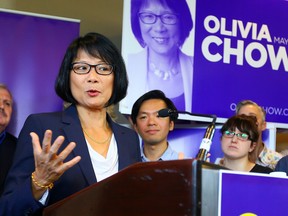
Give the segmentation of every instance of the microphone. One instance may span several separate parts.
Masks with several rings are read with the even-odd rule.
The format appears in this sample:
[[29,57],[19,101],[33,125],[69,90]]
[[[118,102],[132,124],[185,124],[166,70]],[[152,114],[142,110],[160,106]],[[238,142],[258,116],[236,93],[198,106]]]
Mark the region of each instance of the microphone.
[[158,111],[158,116],[161,117],[166,117],[177,116],[178,118],[178,114],[187,114],[191,116],[195,116],[200,117],[198,116],[202,117],[213,118],[213,122],[215,122],[217,117],[214,115],[197,114],[194,114],[190,112],[184,111],[173,110],[168,108],[165,108]]
[[158,116],[161,117],[169,117],[173,114],[177,113],[177,114],[179,113],[175,110],[173,110],[166,108],[168,109],[162,109],[158,111]]
[[174,110],[166,108],[167,109],[162,109],[158,111],[158,116],[160,117],[164,117],[162,118],[167,117],[171,117],[169,118],[173,121],[176,121],[178,118],[178,111],[176,110]]
[[200,145],[198,153],[196,156],[196,159],[203,161],[206,161],[207,159],[207,155],[210,150],[211,145],[215,130],[215,122],[212,122],[207,128],[204,136]]

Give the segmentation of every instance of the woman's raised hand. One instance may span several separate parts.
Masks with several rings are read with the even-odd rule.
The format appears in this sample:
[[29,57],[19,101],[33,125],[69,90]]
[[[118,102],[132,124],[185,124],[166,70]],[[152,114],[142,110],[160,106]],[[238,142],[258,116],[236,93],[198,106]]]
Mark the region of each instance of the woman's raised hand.
[[41,146],[38,135],[33,132],[29,133],[32,139],[34,159],[35,163],[35,170],[32,174],[32,184],[33,194],[35,199],[40,199],[43,194],[49,187],[50,190],[53,186],[53,183],[59,179],[65,171],[77,164],[81,159],[80,155],[75,157],[69,161],[63,162],[76,146],[75,142],[70,142],[68,146],[61,152],[57,153],[63,143],[64,137],[59,135],[51,145],[52,135],[52,130],[46,130],[43,138],[42,147]]

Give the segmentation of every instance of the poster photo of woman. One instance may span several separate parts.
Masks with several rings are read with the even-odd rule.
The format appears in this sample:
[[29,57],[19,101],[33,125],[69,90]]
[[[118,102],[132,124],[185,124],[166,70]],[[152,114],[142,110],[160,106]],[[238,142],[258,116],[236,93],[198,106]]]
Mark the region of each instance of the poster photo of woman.
[[124,114],[130,114],[132,105],[142,94],[154,89],[158,89],[164,92],[173,102],[179,110],[191,112],[192,102],[193,61],[194,43],[193,21],[195,12],[195,1],[183,0],[124,0],[123,26],[122,43],[122,53],[126,64],[129,81],[129,85],[127,95],[121,102],[119,108],[120,112]]

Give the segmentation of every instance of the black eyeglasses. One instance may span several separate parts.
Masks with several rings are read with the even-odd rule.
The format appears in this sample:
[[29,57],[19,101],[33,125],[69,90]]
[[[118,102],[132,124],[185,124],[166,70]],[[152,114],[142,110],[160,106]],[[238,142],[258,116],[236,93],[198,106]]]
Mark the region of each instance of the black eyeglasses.
[[71,69],[77,74],[88,74],[93,67],[94,67],[97,74],[102,75],[110,75],[113,71],[113,66],[109,64],[103,64],[91,65],[87,63],[77,62],[71,64]]
[[158,15],[151,13],[145,12],[141,12],[143,13],[138,13],[138,16],[143,23],[148,24],[154,24],[156,21],[158,17],[159,17],[162,23],[169,25],[173,25],[177,23],[178,21],[178,16],[175,14],[168,13],[160,15]]
[[237,133],[227,130],[228,131],[224,131],[223,136],[229,138],[233,138],[235,134],[235,136],[236,136],[238,140],[245,141],[247,141],[249,139],[249,135],[244,133]]

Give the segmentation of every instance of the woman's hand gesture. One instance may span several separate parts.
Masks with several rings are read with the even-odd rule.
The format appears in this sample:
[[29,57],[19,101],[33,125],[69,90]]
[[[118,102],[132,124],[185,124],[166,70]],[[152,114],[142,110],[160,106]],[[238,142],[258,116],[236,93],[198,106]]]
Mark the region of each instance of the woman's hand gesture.
[[64,163],[63,162],[76,146],[74,142],[69,143],[69,144],[63,151],[58,153],[58,151],[62,144],[63,144],[64,138],[63,136],[58,136],[52,145],[51,143],[52,137],[52,130],[46,130],[43,138],[42,147],[41,146],[38,135],[33,132],[29,133],[32,139],[34,159],[35,163],[35,170],[32,174],[32,189],[34,198],[39,200],[47,189],[51,189],[53,187],[53,183],[58,180],[65,171],[72,167],[80,161],[82,157],[78,156],[74,157],[73,159]]

